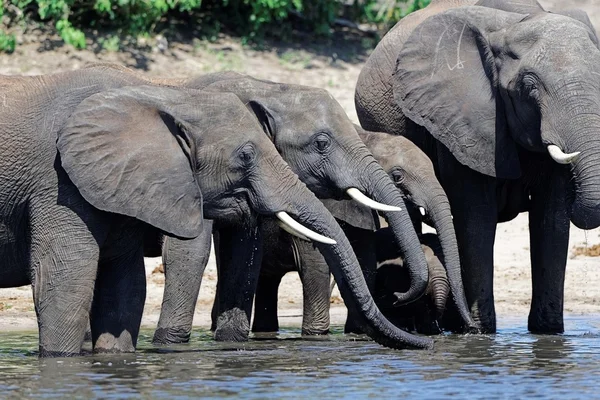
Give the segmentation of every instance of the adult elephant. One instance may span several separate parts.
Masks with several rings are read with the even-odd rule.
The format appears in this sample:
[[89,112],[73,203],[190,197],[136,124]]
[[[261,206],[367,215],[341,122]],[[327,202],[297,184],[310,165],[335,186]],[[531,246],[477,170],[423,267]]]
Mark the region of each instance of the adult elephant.
[[365,128],[405,135],[420,146],[433,160],[437,174],[450,200],[456,229],[467,297],[472,314],[487,333],[496,331],[493,289],[493,246],[497,223],[512,219],[520,212],[529,211],[533,292],[528,327],[531,332],[555,333],[563,331],[563,294],[570,221],[580,228],[591,229],[600,225],[600,166],[596,156],[600,150],[600,142],[597,132],[600,127],[600,53],[596,36],[583,12],[569,12],[567,16],[543,12],[534,1],[496,1],[481,1],[481,6],[451,8],[470,2],[434,1],[429,7],[399,22],[374,50],[359,77],[355,97],[359,119]]
[[[370,207],[384,211],[397,243],[406,256],[411,278],[409,291],[397,294],[400,301],[409,301],[422,295],[427,285],[427,264],[402,198],[391,180],[371,155],[340,105],[324,90],[303,86],[282,84],[264,81],[233,73],[207,75],[175,84],[212,91],[234,93],[251,109],[262,126],[266,137],[271,139],[280,153],[300,179],[320,198],[347,199],[351,196]],[[238,341],[247,340],[250,329],[250,314],[260,266],[260,257],[256,255],[257,249],[262,249],[260,233],[256,225],[247,225],[245,230],[238,226],[220,226],[216,231],[217,260],[219,275],[215,336],[217,340]],[[186,342],[191,330],[193,313],[207,254],[203,247],[189,243],[177,244],[177,250],[164,252],[166,283],[162,310],[154,341],[162,343]],[[364,310],[359,312],[360,325],[367,333],[379,329],[364,321]],[[196,258],[197,279],[191,276],[186,266]],[[248,262],[250,266],[242,272],[238,266]],[[246,287],[242,292],[237,289],[242,286]]]
[[[441,315],[446,305],[446,300],[451,286],[454,303],[463,312],[465,331],[477,330],[471,318],[466,305],[462,283],[458,250],[448,199],[436,177],[431,161],[421,150],[406,138],[377,132],[370,132],[356,126],[361,139],[401,192],[406,202],[418,235],[422,237],[421,225],[423,213],[427,222],[436,228],[447,272],[443,272],[445,284],[440,284],[438,267],[443,265],[437,261],[433,263],[430,249],[426,250],[429,277],[428,290],[431,295],[417,301],[418,306],[404,307],[402,302],[389,300],[396,293],[405,291],[408,282],[405,265],[398,267],[395,275],[388,272],[386,267],[386,276],[394,276],[394,282],[405,280],[402,285],[396,285],[396,290],[386,292],[385,301],[380,301],[378,305],[387,309],[398,307],[400,311],[389,311],[390,315],[406,315],[431,304],[429,300],[434,299],[435,319]],[[329,270],[325,261],[311,244],[290,236],[272,223],[265,227],[265,245],[263,262],[256,294],[253,332],[272,332],[278,330],[277,305],[278,288],[282,278],[287,272],[298,271],[303,285],[303,314],[302,333],[306,335],[329,333],[329,311],[330,299]],[[372,292],[377,299],[376,280],[382,281],[383,273],[376,272],[377,262],[397,258],[400,253],[394,243],[389,228],[380,229],[372,218],[370,210],[361,207],[357,209],[348,201],[325,200],[324,204],[338,220],[360,261],[363,272],[373,283]],[[361,333],[355,317],[350,310],[345,328],[346,332]],[[395,286],[391,282],[387,288]]]
[[[255,214],[292,216],[314,230],[291,221],[293,229],[305,230],[309,236],[329,243],[322,250],[340,270],[339,276],[355,284],[346,290],[357,307],[370,309],[372,301],[353,277],[361,272],[344,234],[333,218],[283,161],[254,118],[235,95],[150,86],[135,76],[103,66],[66,73],[31,77],[0,77],[3,101],[0,111],[0,227],[0,287],[11,287],[32,284],[39,329],[40,356],[79,355],[89,315],[94,349],[98,352],[134,351],[145,298],[145,276],[143,264],[143,235],[147,229],[158,229],[168,235],[180,238],[193,238],[202,233],[204,218],[243,220]],[[432,343],[408,336],[388,323],[380,341],[397,348],[405,344],[426,347]]]

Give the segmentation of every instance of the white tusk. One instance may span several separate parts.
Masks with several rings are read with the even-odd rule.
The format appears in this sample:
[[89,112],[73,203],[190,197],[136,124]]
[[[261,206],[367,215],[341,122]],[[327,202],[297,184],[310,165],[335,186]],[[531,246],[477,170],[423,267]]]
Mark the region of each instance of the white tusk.
[[382,211],[401,211],[401,207],[392,206],[380,203],[373,200],[368,197],[362,193],[359,189],[355,188],[350,188],[345,192],[353,199],[359,203],[365,206],[375,210]]
[[310,239],[296,231],[292,229],[287,225],[281,221],[277,221],[277,222],[281,229],[282,229],[291,235],[295,236],[303,240],[310,242]]
[[336,241],[311,230],[293,219],[289,214],[283,211],[281,211],[276,213],[277,218],[294,231],[307,238],[314,241],[333,245],[337,243]]
[[422,216],[425,216],[426,215],[426,211],[424,207],[419,207],[419,210]]
[[554,161],[560,164],[569,164],[575,161],[581,152],[576,152],[568,154],[565,154],[558,146],[554,145],[548,145],[547,149],[550,155]]

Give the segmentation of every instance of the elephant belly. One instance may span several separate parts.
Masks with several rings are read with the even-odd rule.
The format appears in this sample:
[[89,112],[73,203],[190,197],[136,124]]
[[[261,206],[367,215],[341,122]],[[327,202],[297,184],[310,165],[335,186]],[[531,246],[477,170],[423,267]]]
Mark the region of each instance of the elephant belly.
[[498,209],[498,222],[506,222],[516,218],[518,214],[529,210],[529,205],[530,201],[528,191],[525,186],[521,181],[509,181],[498,185],[497,193]]

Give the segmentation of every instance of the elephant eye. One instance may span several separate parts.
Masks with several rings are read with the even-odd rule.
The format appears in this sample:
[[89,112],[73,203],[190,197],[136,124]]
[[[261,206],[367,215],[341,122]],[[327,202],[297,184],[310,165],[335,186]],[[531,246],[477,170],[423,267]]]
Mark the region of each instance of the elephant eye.
[[539,92],[538,87],[537,80],[533,75],[529,75],[529,74],[524,76],[522,81],[525,92],[525,93],[531,97],[536,98],[539,96]]
[[239,153],[239,157],[243,164],[248,165],[253,163],[256,157],[256,150],[253,144],[252,143],[248,143],[246,144],[240,148]]
[[399,169],[395,169],[391,171],[391,177],[395,184],[397,185],[401,184],[404,180],[404,176],[403,172]]
[[327,150],[330,146],[331,144],[331,140],[329,136],[324,133],[320,133],[315,135],[313,141],[314,145],[317,149],[319,152],[323,152]]

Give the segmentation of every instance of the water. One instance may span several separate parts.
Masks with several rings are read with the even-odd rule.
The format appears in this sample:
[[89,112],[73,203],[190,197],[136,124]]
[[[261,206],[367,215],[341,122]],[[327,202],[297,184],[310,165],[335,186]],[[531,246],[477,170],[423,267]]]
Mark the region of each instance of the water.
[[595,398],[600,384],[600,316],[586,316],[566,319],[567,334],[555,336],[530,335],[520,321],[503,321],[497,335],[483,336],[447,335],[436,339],[436,349],[432,351],[392,351],[365,340],[350,340],[339,331],[326,340],[301,340],[295,330],[285,330],[277,340],[253,340],[247,343],[234,345],[213,342],[209,332],[195,332],[190,344],[166,348],[150,345],[152,331],[144,331],[140,339],[140,349],[136,354],[118,355],[88,355],[83,357],[39,360],[36,353],[37,333],[0,333],[0,397],[83,398],[159,398],[180,399],[204,397],[293,398],[333,398],[398,397],[439,398],[449,396],[469,396],[481,398]]

